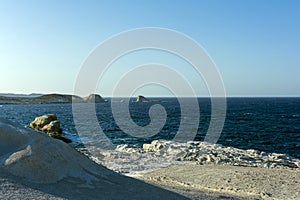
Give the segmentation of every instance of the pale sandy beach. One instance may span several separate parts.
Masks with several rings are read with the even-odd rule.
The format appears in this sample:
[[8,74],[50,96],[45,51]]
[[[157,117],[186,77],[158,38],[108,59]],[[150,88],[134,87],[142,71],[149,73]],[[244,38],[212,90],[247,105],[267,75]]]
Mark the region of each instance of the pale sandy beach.
[[[300,171],[288,170],[249,168],[225,166],[192,166],[180,166],[162,169],[147,173],[142,176],[136,177],[137,178],[182,195],[190,199],[279,199],[299,199],[300,183],[299,185],[300,175]],[[72,194],[73,187],[68,188],[71,190],[60,189],[60,184],[55,184],[51,185],[47,184],[42,185],[38,184],[28,183],[8,177],[3,176],[3,172],[1,170],[0,187],[0,195],[1,199],[87,199],[102,199],[123,199],[108,188],[106,189],[110,191],[110,196],[104,193],[102,197],[95,196],[87,189],[82,189],[79,194]],[[144,199],[148,199],[148,194],[145,190],[144,195],[140,194],[139,198]],[[99,189],[99,193],[104,192]],[[119,193],[123,192],[121,189]]]
[[217,165],[186,165],[184,166],[178,166],[166,168],[147,173],[139,177],[141,179],[155,184],[164,186],[167,188],[171,188],[188,197],[193,199],[197,199],[197,192],[215,193],[222,193],[226,196],[234,196],[243,199],[300,199],[300,170],[284,169],[272,169],[248,167],[227,166]]

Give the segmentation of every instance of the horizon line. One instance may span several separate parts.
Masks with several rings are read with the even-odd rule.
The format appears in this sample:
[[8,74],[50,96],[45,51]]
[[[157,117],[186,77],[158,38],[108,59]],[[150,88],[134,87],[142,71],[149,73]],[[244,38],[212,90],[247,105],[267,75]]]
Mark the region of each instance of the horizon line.
[[[204,95],[202,96],[200,95],[195,97],[200,98],[244,98],[300,98],[300,95],[227,95],[223,97],[221,96],[208,96]],[[42,95],[55,94],[68,95],[81,96],[79,95],[78,95],[70,93],[51,93],[53,92],[47,93],[34,92],[30,93],[20,93],[6,92],[2,92],[0,95],[25,95],[29,96],[32,95]],[[195,96],[173,96],[155,95],[157,96],[152,95],[146,96],[148,95],[141,95],[142,96],[149,98],[194,98]],[[102,96],[100,97],[109,98],[134,98],[140,95],[134,96],[108,96],[104,95],[103,97],[100,93],[93,93]]]

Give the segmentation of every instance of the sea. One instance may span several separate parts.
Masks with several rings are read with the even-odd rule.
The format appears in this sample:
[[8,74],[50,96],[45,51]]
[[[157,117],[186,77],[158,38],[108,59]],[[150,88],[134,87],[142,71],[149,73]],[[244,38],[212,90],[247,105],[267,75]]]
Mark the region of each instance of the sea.
[[[300,158],[300,98],[288,98],[282,97],[274,98],[269,97],[267,98],[227,98],[227,109],[225,121],[223,129],[217,143],[220,144],[241,149],[254,149],[271,153],[282,153],[296,158]],[[135,137],[122,130],[115,121],[110,102],[118,102],[122,103],[124,99],[111,99],[106,103],[99,103],[95,104],[95,108],[97,119],[99,126],[103,132],[112,143],[116,145],[125,144],[138,147],[157,139],[172,140],[177,133],[180,126],[181,114],[181,109],[178,99],[174,98],[154,98],[159,101],[145,103],[130,101],[128,108],[130,113],[131,120],[137,125],[143,127],[151,123],[149,112],[150,107],[156,104],[163,106],[166,112],[166,119],[164,125],[156,134],[149,137]],[[97,137],[88,137],[83,138],[78,132],[75,125],[72,112],[72,104],[20,104],[16,105],[8,104],[0,105],[0,117],[5,118],[22,125],[26,126],[38,116],[50,113],[56,114],[60,122],[64,135],[73,141],[72,145],[76,148],[84,148],[84,141],[89,140],[97,140]],[[200,109],[200,118],[197,133],[193,140],[197,141],[203,141],[207,132],[211,119],[211,98],[198,98],[198,102]],[[190,114],[196,111],[192,105],[189,109]],[[90,130],[92,136],[97,135],[94,128]]]

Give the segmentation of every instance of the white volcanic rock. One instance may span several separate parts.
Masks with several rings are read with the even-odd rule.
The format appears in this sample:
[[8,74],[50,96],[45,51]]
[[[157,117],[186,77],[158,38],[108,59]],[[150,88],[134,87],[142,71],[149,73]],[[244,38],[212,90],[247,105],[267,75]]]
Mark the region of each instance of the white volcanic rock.
[[[163,189],[147,184],[141,181],[126,177],[109,170],[106,168],[93,162],[89,158],[78,152],[67,144],[59,140],[55,140],[43,133],[22,127],[11,122],[0,118],[0,199],[39,199],[43,194],[50,195],[54,195],[56,199],[64,198],[69,199],[171,199],[187,199],[181,196]],[[34,191],[28,189],[29,193],[20,193],[24,187],[33,189]],[[37,190],[41,192],[36,193]]]
[[[55,140],[42,133],[33,131],[33,130],[24,128],[2,119],[0,119],[0,168],[12,174],[26,179],[30,181],[45,183],[51,183],[59,181],[66,177],[75,177],[87,180],[85,181],[97,180],[97,178],[94,174],[95,166],[91,163],[87,162],[87,160],[79,154],[70,146],[58,140]],[[88,170],[84,173],[82,170]]]
[[169,156],[174,156],[175,159],[181,161],[195,161],[201,164],[226,164],[239,166],[260,167],[266,167],[268,168],[279,167],[300,168],[300,160],[296,159],[284,154],[272,153],[268,153],[252,149],[246,150],[239,149],[231,147],[224,147],[218,144],[211,144],[204,142],[189,142],[185,143],[173,142],[161,140],[156,140],[149,144],[144,144],[142,149],[146,152],[159,152],[164,155]]
[[300,160],[284,154],[272,153],[268,153],[261,151],[251,149],[247,150],[244,150],[231,147],[227,147],[217,144],[212,144],[204,142],[199,142],[193,141],[185,143],[181,143],[172,141],[160,140],[155,140],[150,144],[144,144],[142,148],[130,147],[127,145],[120,145],[114,150],[106,150],[94,148],[89,148],[93,160],[115,171],[130,175],[135,175],[145,170],[150,170],[162,168],[170,166],[174,166],[190,164],[207,165],[213,164],[249,167],[278,168],[293,168],[300,169]]

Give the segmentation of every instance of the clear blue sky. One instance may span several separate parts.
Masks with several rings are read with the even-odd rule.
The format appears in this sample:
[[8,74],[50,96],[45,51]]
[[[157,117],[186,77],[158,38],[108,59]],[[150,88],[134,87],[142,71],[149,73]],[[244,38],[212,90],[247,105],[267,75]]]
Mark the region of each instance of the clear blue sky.
[[[49,0],[25,0],[0,0],[0,92],[25,93],[39,92],[44,93],[72,93],[77,75],[83,62],[94,48],[107,38],[115,34],[129,29],[143,27],[160,27],[173,29],[191,37],[204,47],[218,67],[224,82],[228,96],[300,96],[300,1],[264,0],[239,1],[207,0],[161,0],[157,1],[143,0],[96,1]],[[100,93],[104,96],[110,96],[109,90],[102,85]]]

